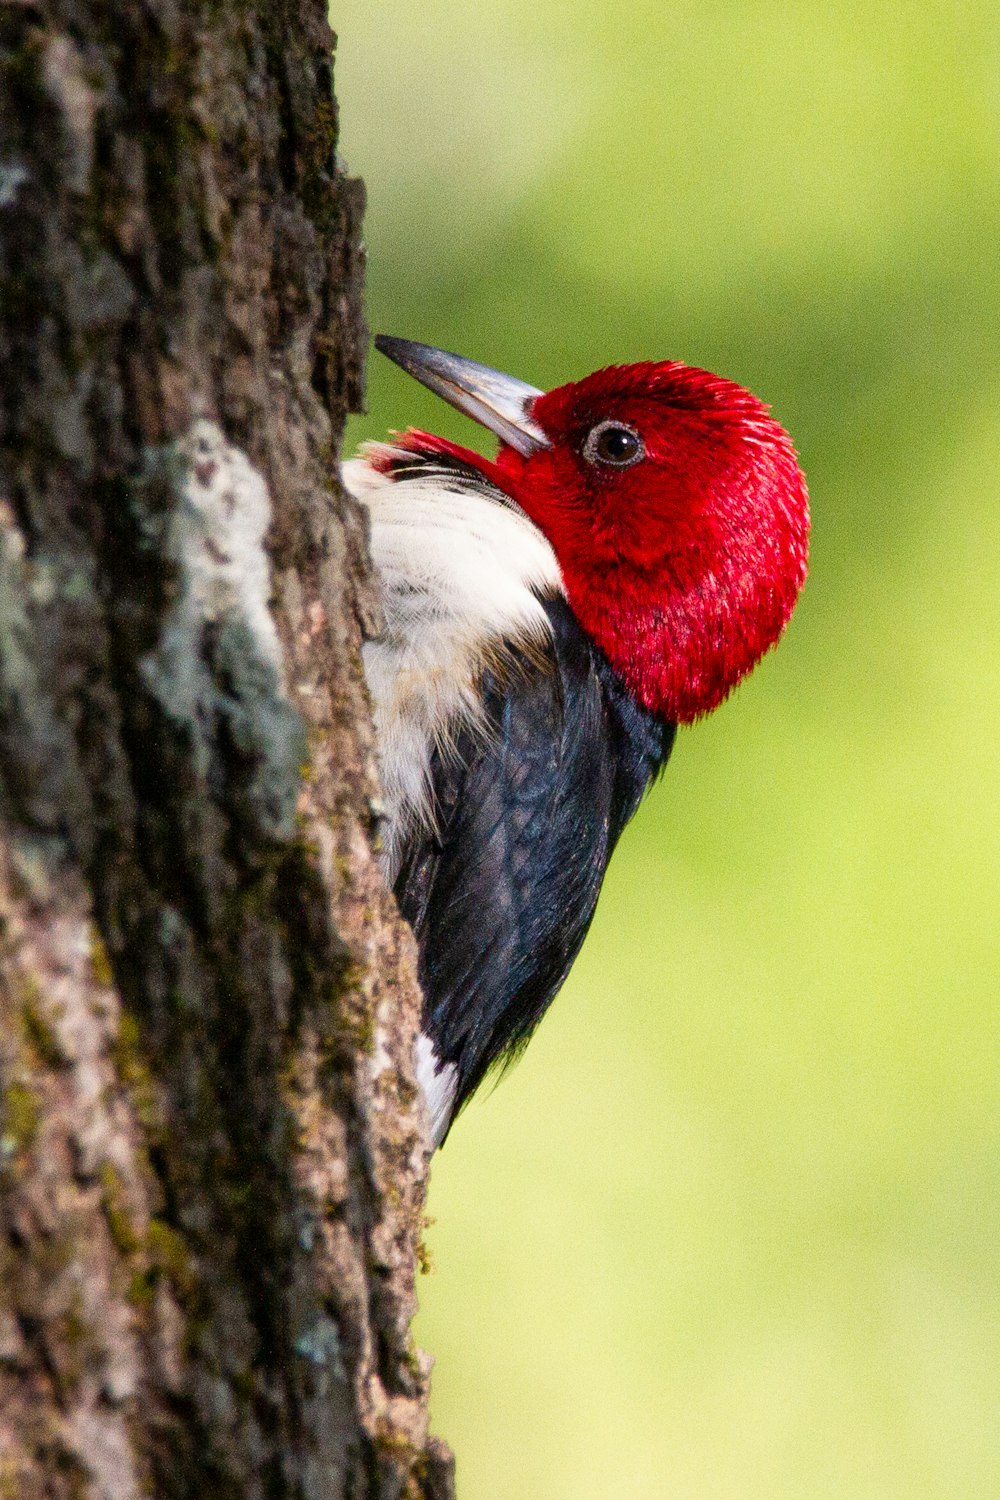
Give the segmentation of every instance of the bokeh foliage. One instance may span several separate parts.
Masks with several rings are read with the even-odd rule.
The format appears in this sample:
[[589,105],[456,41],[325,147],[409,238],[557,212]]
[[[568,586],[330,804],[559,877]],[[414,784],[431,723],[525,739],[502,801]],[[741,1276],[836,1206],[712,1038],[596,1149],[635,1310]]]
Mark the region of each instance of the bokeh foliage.
[[[713,719],[681,735],[672,765],[623,842],[581,961],[522,1063],[493,1096],[473,1103],[436,1163],[430,1203],[435,1274],[424,1281],[420,1339],[436,1353],[435,1420],[456,1447],[465,1500],[676,1497],[680,1500],[982,1500],[1000,1493],[1000,1217],[998,677],[1000,631],[1000,22],[994,3],[645,3],[407,0],[376,7],[344,0],[335,7],[344,155],[368,182],[369,312],[373,327],[454,348],[545,387],[618,359],[673,356],[720,370],[761,392],[795,436],[810,480],[815,524],[811,583],[782,647]],[[355,440],[412,422],[477,445],[479,432],[378,359]]]

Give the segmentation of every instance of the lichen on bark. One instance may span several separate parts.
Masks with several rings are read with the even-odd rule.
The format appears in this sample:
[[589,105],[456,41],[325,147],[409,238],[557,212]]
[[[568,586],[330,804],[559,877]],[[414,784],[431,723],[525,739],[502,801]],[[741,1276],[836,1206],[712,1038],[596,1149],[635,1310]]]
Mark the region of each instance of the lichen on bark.
[[428,1364],[409,1336],[426,1167],[411,1051],[420,1008],[411,943],[380,880],[372,848],[377,792],[359,643],[376,618],[361,517],[340,489],[335,468],[345,416],[360,403],[363,380],[361,189],[337,168],[331,32],[316,0],[23,0],[0,11],[0,1497],[238,1497],[447,1496],[451,1459],[427,1433]]

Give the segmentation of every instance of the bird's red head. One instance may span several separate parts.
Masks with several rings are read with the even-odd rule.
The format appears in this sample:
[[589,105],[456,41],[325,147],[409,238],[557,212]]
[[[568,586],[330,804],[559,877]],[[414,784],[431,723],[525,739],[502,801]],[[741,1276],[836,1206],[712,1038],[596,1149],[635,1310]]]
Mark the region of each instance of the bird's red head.
[[[615,366],[542,394],[450,355],[455,364],[433,381],[414,366],[413,345],[385,339],[388,354],[501,435],[496,462],[421,434],[407,434],[408,445],[459,454],[516,502],[549,540],[562,572],[569,603],[585,631],[595,640],[644,706],[674,721],[688,722],[716,707],[779,637],[790,616],[806,575],[809,522],[807,490],[790,438],[756,397],[735,383],[674,361]],[[458,385],[456,367],[477,372]]]

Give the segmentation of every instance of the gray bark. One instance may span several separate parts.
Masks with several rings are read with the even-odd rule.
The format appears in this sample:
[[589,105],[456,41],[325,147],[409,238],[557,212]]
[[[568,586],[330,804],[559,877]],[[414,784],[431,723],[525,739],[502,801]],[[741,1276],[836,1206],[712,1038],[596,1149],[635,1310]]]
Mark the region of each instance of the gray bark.
[[320,0],[5,0],[0,9],[0,1498],[303,1500],[451,1494],[450,1457],[427,1433],[428,1364],[409,1337],[426,1172],[411,1050],[420,1007],[410,941],[376,872],[377,796],[359,643],[376,622],[361,522],[335,473],[344,417],[361,399],[365,334],[360,307],[362,187],[337,171],[331,35]]

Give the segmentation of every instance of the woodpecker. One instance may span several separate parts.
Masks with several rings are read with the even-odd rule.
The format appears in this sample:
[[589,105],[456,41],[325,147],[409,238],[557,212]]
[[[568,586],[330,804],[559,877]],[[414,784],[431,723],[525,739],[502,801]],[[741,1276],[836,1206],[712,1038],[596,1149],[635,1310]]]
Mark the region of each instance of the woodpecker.
[[416,429],[364,447],[344,468],[345,484],[369,512],[371,553],[384,607],[384,632],[364,647],[385,803],[382,869],[417,940],[425,1006],[416,1066],[429,1113],[431,1149],[441,1144],[456,1113],[492,1068],[517,1056],[562,984],[590,925],[605,871],[619,835],[670,755],[677,729],[714,709],[782,634],[805,579],[809,528],[808,494],[791,439],[756,396],[727,379],[673,360],[613,366],[546,392],[468,359],[409,340],[379,336],[375,346],[412,376],[500,438],[495,460]]

